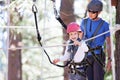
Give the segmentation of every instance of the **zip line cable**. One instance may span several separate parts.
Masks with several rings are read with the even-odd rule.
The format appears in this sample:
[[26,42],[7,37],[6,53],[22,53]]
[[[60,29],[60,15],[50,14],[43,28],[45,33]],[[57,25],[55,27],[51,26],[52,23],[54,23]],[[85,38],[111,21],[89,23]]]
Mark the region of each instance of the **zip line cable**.
[[[11,48],[13,47],[7,49],[15,50],[14,49],[16,50],[17,49],[29,49],[33,48],[31,49],[36,48],[42,48],[39,46],[31,47],[23,46],[21,47],[15,47]],[[111,31],[108,31],[104,32],[100,34],[90,38],[83,40],[83,41],[87,42],[88,41],[96,38],[106,34],[110,32]],[[60,44],[48,46],[41,46],[44,48],[57,47],[65,46],[72,45],[74,44],[70,44],[64,43],[66,44]],[[118,29],[114,29],[115,31],[120,30],[120,28],[116,28]],[[2,49],[1,47],[0,49]]]

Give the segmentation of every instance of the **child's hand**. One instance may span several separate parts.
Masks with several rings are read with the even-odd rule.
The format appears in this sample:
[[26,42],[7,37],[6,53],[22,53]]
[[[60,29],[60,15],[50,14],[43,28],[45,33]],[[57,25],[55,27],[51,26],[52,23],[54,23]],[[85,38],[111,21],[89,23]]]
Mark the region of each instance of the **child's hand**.
[[77,39],[75,42],[74,40],[74,45],[77,46],[77,45],[80,46],[81,45],[81,41],[80,43]]
[[61,60],[58,59],[54,59],[53,62],[55,64],[59,62]]

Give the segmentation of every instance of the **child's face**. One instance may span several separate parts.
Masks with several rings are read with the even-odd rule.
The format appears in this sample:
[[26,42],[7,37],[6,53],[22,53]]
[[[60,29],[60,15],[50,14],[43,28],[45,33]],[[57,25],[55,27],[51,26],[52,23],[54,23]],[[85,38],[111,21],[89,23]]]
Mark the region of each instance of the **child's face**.
[[73,41],[76,41],[77,40],[79,36],[79,32],[75,31],[77,32],[70,32],[69,35],[69,39]]

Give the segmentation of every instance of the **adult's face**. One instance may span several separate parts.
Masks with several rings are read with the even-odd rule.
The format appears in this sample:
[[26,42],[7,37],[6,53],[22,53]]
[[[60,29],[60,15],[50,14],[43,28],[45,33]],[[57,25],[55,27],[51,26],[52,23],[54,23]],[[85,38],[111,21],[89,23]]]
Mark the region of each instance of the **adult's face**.
[[94,20],[97,19],[100,12],[96,11],[88,10],[88,14],[90,19]]

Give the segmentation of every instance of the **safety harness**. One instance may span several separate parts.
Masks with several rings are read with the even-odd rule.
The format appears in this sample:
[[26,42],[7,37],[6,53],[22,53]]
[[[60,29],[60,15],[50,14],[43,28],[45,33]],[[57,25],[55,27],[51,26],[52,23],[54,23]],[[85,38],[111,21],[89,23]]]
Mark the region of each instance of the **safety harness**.
[[[74,62],[74,60],[73,60],[75,55],[77,51],[79,46],[69,45],[68,48],[67,52],[71,53],[70,54],[70,62],[68,66],[69,70],[70,73],[75,74],[80,74],[78,75],[82,76],[86,78],[86,69],[89,64],[89,61],[87,59],[87,55],[85,55],[85,57],[82,61],[78,63]],[[73,43],[73,41],[70,41],[69,44]],[[76,40],[81,41],[79,38]]]
[[[94,52],[96,50],[101,50],[101,54],[105,54],[104,53],[102,49],[102,46],[98,46],[94,48],[91,48],[88,44],[89,51],[87,52],[91,52],[92,55],[96,61],[98,61],[101,66],[105,66],[105,65]],[[95,31],[91,37],[92,37],[96,36],[98,32],[102,26],[104,22],[102,19],[101,21],[98,25],[98,26]],[[84,19],[84,38],[86,35],[86,30],[87,22],[88,18],[86,19]],[[94,42],[95,38],[93,39],[88,41],[87,43],[91,43]]]

